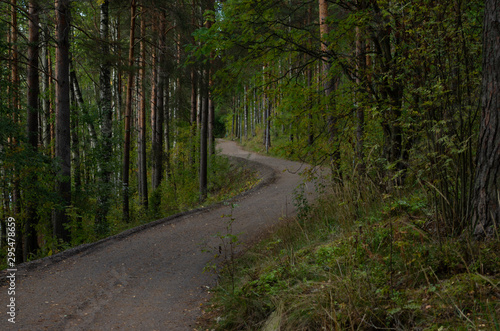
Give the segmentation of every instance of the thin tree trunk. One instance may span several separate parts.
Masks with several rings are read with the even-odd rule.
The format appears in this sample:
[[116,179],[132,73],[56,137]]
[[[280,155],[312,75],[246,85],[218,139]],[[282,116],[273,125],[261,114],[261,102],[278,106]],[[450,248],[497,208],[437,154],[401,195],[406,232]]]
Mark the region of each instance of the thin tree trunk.
[[212,91],[214,83],[213,82],[212,71],[213,66],[211,64],[211,68],[209,69],[209,73],[208,96],[208,133],[207,131],[208,137],[208,154],[212,156],[215,152],[215,137],[214,133],[215,113],[215,107],[214,100],[212,95]]
[[70,0],[57,0],[56,5],[56,39],[57,43],[56,54],[56,98],[55,151],[55,157],[60,161],[57,182],[57,191],[62,200],[62,206],[54,211],[53,220],[53,233],[56,238],[65,242],[70,242],[70,233],[66,225],[70,222],[66,213],[66,208],[71,205],[71,169],[70,130],[70,114],[69,47],[70,13]]
[[[365,119],[364,110],[360,102],[360,96],[358,91],[356,98],[356,118],[357,122],[356,135],[356,148],[357,170],[359,174],[364,174],[365,170],[364,155],[364,133]],[[366,70],[366,57],[364,54],[365,49],[364,36],[362,36],[359,27],[356,27],[356,62],[357,68],[356,79],[356,83],[358,86],[358,90],[361,90],[361,84],[362,82],[361,77]]]
[[170,128],[170,102],[169,91],[170,87],[168,75],[164,75],[164,88],[162,93],[164,93],[164,109],[165,143],[165,165],[166,167],[165,172],[165,176],[168,180],[171,176],[171,151]]
[[87,119],[87,123],[90,135],[91,141],[91,147],[95,149],[98,144],[98,140],[96,130],[88,112],[88,110],[84,102],[83,97],[75,71],[73,66],[70,66],[70,82],[73,88],[73,91],[75,95],[76,102],[78,106]]
[[[49,81],[49,90],[50,92],[55,91],[55,79],[51,78],[54,77],[53,68],[53,62],[51,57],[49,54],[48,61]],[[55,143],[54,143],[56,134],[55,133],[55,124],[53,120],[51,120],[50,123],[50,136],[49,140],[51,148],[50,153],[51,157],[55,157]],[[54,120],[55,116],[55,96],[54,99],[50,97],[49,110],[49,118]]]
[[165,57],[164,53],[166,45],[165,41],[166,27],[166,14],[163,10],[160,15],[160,22],[159,31],[160,35],[157,60],[158,69],[152,68],[158,73],[157,77],[156,98],[157,102],[155,108],[154,124],[152,125],[153,133],[152,147],[153,153],[152,189],[156,190],[159,186],[163,178],[163,140],[164,104],[164,84],[166,72],[165,71],[166,69],[164,65]]
[[42,70],[42,96],[43,94],[42,103],[42,142],[44,147],[46,148],[50,146],[50,137],[51,139],[50,130],[50,99],[49,78],[50,80],[49,71],[49,55],[48,51],[49,33],[47,26],[44,23],[42,32],[43,36],[43,42],[41,50]]
[[252,122],[252,129],[251,127],[252,132],[252,136],[255,137],[256,133],[256,127],[258,116],[258,108],[257,101],[256,90],[254,86],[252,89],[252,119],[251,124]]
[[196,157],[196,146],[195,139],[197,131],[197,111],[198,107],[197,102],[198,95],[197,90],[197,78],[198,80],[196,69],[194,65],[191,68],[190,78],[191,76],[191,110],[190,114],[191,136],[191,154],[190,158],[191,160],[191,164],[194,165]]
[[[81,156],[80,152],[78,128],[79,126],[79,115],[76,107],[72,107],[71,110],[72,114],[71,119],[71,141],[72,157],[73,175],[73,179],[75,195],[74,198],[78,198],[82,186],[81,171]],[[73,105],[76,103],[76,99],[75,92],[70,90],[71,102]],[[72,76],[70,73],[70,87],[72,84]]]
[[268,97],[267,101],[266,116],[266,123],[265,121],[266,129],[266,136],[265,134],[266,139],[265,143],[266,149],[266,153],[268,153],[271,146],[271,119],[272,103],[269,97]]
[[144,6],[141,7],[141,23],[140,28],[141,32],[140,53],[139,78],[140,90],[139,121],[139,131],[138,142],[139,148],[138,152],[139,164],[139,196],[140,202],[147,210],[148,206],[147,174],[146,151],[146,106],[145,83],[145,72],[146,62],[145,58],[146,46],[145,40],[146,32],[146,19]]
[[205,79],[202,83],[202,102],[201,117],[200,140],[200,159],[199,182],[199,191],[200,195],[199,198],[200,202],[204,202],[207,197],[207,174],[208,166],[207,162],[208,144],[208,119],[209,97],[208,86],[204,84],[206,84],[208,79],[208,74],[206,69],[204,75]]
[[249,111],[249,107],[248,102],[249,104],[248,95],[248,87],[246,84],[244,87],[244,136],[246,141],[248,138],[248,129]]
[[134,78],[134,68],[133,70],[134,61],[135,25],[136,13],[136,1],[132,0],[131,5],[131,13],[130,36],[129,44],[128,67],[129,71],[128,78],[128,82],[126,100],[126,105],[124,117],[124,124],[125,128],[124,137],[123,168],[122,172],[123,180],[122,178],[123,186],[123,220],[128,223],[130,221],[129,198],[129,179],[130,157],[131,127],[132,98]]

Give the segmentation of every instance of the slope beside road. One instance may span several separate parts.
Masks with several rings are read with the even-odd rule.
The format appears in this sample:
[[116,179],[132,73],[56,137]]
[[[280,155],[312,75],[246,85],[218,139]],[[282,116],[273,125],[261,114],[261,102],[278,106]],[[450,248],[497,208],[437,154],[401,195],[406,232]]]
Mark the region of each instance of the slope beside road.
[[[90,245],[86,245],[51,257],[17,266],[14,296],[8,294],[9,285],[4,276],[0,292],[0,330],[193,330],[201,313],[201,304],[208,297],[207,288],[215,285],[215,275],[202,271],[213,255],[202,252],[203,247],[218,247],[220,240],[213,235],[225,232],[227,219],[221,216],[231,212],[229,207],[220,204],[158,221]],[[298,173],[305,168],[303,164],[264,156],[242,150],[233,142],[221,140],[217,143],[223,154],[245,160],[265,178],[266,184],[235,199],[237,206],[232,212],[234,233],[242,233],[240,239],[244,242],[249,242],[265,232],[282,217],[294,215],[293,190],[303,181]],[[8,305],[13,296],[16,309],[15,324],[9,322]],[[314,188],[312,183],[307,183],[306,192],[313,194]]]

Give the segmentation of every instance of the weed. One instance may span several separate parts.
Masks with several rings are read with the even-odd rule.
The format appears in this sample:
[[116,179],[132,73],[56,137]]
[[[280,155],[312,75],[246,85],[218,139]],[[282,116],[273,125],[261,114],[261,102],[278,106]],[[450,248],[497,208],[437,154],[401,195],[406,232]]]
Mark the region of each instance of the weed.
[[[225,229],[225,233],[218,232],[213,236],[219,239],[219,243],[218,247],[212,248],[203,248],[202,251],[212,254],[213,256],[204,268],[204,272],[213,272],[217,274],[223,273],[231,278],[232,292],[234,293],[235,286],[236,264],[235,260],[236,256],[236,249],[241,243],[239,239],[239,234],[233,234],[233,226],[235,219],[233,216],[233,211],[238,205],[234,204],[224,203],[230,206],[230,214],[222,214],[222,218],[226,220]],[[222,263],[220,260],[222,257]]]

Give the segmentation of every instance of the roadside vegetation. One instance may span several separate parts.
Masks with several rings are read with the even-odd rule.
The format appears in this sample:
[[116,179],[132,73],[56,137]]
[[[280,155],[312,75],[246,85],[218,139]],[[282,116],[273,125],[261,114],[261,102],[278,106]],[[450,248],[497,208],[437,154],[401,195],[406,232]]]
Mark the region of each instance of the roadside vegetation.
[[323,167],[332,176],[319,188],[320,197],[313,206],[305,199],[300,186],[296,191],[297,218],[283,220],[271,236],[234,261],[232,253],[220,273],[220,284],[204,314],[208,329],[239,330],[500,330],[500,208],[499,201],[500,145],[498,74],[500,42],[495,25],[498,1],[329,1],[273,1],[234,0],[221,3],[219,16],[212,27],[197,34],[204,54],[214,51],[218,60],[224,64],[217,73],[215,95],[229,136],[250,149]]
[[433,207],[421,189],[395,190],[391,195],[385,194],[372,182],[364,178],[317,188],[323,193],[314,205],[308,204],[298,187],[295,201],[299,217],[282,220],[270,236],[233,261],[228,260],[221,270],[219,286],[213,290],[213,299],[205,307],[203,318],[206,329],[227,330],[374,330],[378,329],[411,330],[500,330],[500,246],[499,233],[493,240],[477,242],[466,234],[456,237],[448,236],[436,220]]
[[[199,202],[197,171],[192,167],[185,167],[179,166],[184,162],[188,164],[188,158],[178,160],[178,165],[171,174],[171,180],[163,182],[158,189],[151,196],[151,208],[145,209],[139,202],[138,192],[131,191],[131,215],[129,223],[121,222],[121,206],[119,196],[112,200],[112,207],[108,216],[110,227],[109,234],[98,236],[94,230],[94,221],[93,216],[97,207],[97,202],[94,196],[90,193],[81,192],[77,204],[68,211],[72,236],[72,241],[62,246],[48,245],[41,248],[36,255],[30,256],[30,260],[52,255],[58,252],[81,244],[94,242],[105,237],[114,235],[134,227],[173,215],[177,213],[223,201],[235,196],[249,189],[259,182],[256,173],[240,164],[235,162],[220,154],[214,154],[210,160],[209,182],[207,199],[203,203]],[[0,251],[0,270],[7,269],[6,247]]]

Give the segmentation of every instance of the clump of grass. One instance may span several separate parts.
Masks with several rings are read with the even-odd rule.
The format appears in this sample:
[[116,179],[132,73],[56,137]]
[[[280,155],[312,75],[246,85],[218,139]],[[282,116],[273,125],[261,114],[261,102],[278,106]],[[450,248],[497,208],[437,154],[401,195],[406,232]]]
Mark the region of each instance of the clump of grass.
[[302,217],[283,220],[271,236],[246,253],[237,263],[236,285],[234,291],[229,291],[229,283],[222,280],[213,297],[211,314],[217,317],[210,327],[220,330],[239,330],[274,329],[278,326],[280,330],[360,330],[387,329],[406,330],[410,329],[433,330],[500,330],[500,245],[499,241],[477,242],[465,236],[458,238],[439,238],[435,232],[434,219],[428,210],[425,195],[415,192],[394,197],[381,195],[369,184],[357,186],[337,184],[327,188],[323,198]]

